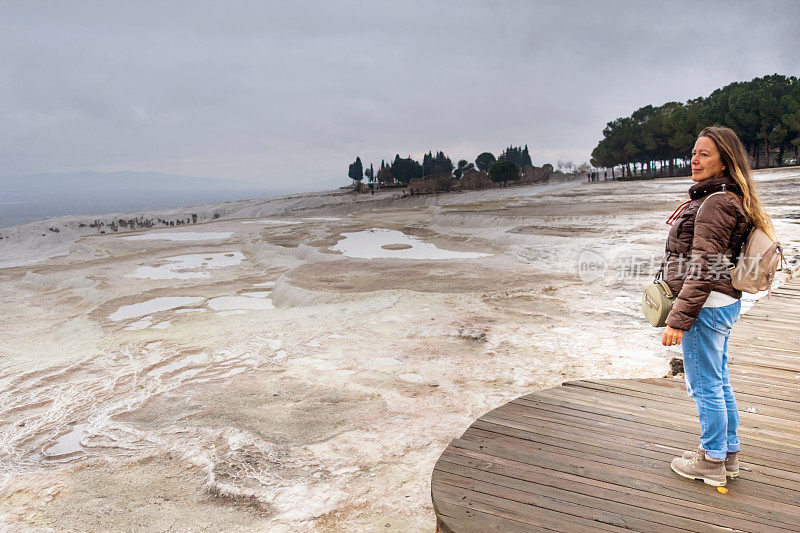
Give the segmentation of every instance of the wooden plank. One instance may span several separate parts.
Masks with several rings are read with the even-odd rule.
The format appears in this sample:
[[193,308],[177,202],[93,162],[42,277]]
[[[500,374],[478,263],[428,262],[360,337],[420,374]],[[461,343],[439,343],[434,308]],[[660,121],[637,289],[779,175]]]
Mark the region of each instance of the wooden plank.
[[[478,490],[473,490],[468,479],[453,479],[453,476],[435,468],[432,477],[437,487],[437,499],[442,502],[513,520],[548,531],[584,531],[589,532],[607,528],[601,528],[606,524],[614,525],[611,521],[589,520],[575,514],[582,512],[578,505],[563,505],[560,511],[555,511],[545,506],[548,502],[546,498],[540,498],[537,505],[529,501],[523,502],[482,493]],[[614,531],[619,529],[609,529]]]
[[[731,337],[729,340],[729,354],[750,353],[756,356],[760,355],[767,356],[777,355],[794,356],[798,353],[796,347],[793,342],[771,342],[763,340],[756,334],[745,337]],[[789,332],[783,332],[782,335],[793,335]]]
[[[762,401],[774,406],[789,410],[795,410],[800,409],[800,399],[794,390],[780,389],[773,387],[763,387],[747,385],[731,381],[737,401],[740,395],[751,396],[753,401]],[[672,389],[679,390],[682,394],[686,394],[685,384],[683,380],[657,378],[658,382],[646,378],[644,379],[614,380],[588,380],[593,382],[604,383],[608,382],[620,387],[645,388],[644,390]],[[775,398],[772,394],[780,394],[784,391],[791,392],[787,398]]]
[[762,337],[763,328],[757,328],[746,333],[735,330],[736,335],[732,334],[729,340],[729,352],[732,347],[735,354],[737,349],[754,349],[762,352],[766,354],[775,353],[782,353],[788,355],[792,355],[796,353],[796,345],[793,340],[794,335],[791,330],[782,330],[774,332],[769,332],[768,336]]
[[[695,417],[673,417],[669,419],[664,419],[633,413],[631,409],[626,412],[621,409],[614,409],[613,406],[591,401],[590,399],[583,399],[578,396],[560,399],[548,389],[547,393],[537,397],[539,404],[528,400],[518,399],[506,405],[513,403],[522,406],[528,406],[551,410],[548,404],[566,409],[572,409],[572,411],[560,417],[565,421],[576,416],[592,419],[596,425],[608,425],[612,424],[616,427],[654,431],[659,427],[658,431],[678,430],[685,434],[697,434],[699,425]],[[783,453],[792,454],[799,450],[792,445],[797,442],[788,431],[776,431],[755,426],[750,427],[740,426],[740,437],[744,438]],[[560,394],[567,395],[559,391]]]
[[791,313],[785,312],[777,313],[760,314],[747,314],[744,319],[742,319],[736,324],[745,324],[754,325],[766,323],[781,327],[786,327],[790,329],[797,326],[797,320],[800,320],[800,312]]
[[[486,482],[530,492],[552,495],[551,497],[570,501],[592,507],[611,510],[625,516],[635,515],[651,522],[675,526],[674,517],[747,530],[765,531],[769,530],[782,531],[786,529],[774,525],[774,519],[750,515],[731,509],[727,522],[719,523],[719,509],[715,506],[688,501],[660,494],[649,493],[621,485],[593,480],[583,477],[466,449],[454,448],[443,456],[441,464],[436,466],[441,470]],[[698,526],[691,524],[683,528],[694,530]]]
[[[557,448],[539,443],[532,443],[518,438],[507,444],[505,440],[506,428],[498,427],[503,433],[495,437],[496,441],[485,445],[482,451],[489,454],[508,457],[510,453],[519,460],[553,470],[558,470],[628,486],[635,480],[645,484],[639,488],[648,490],[653,482],[666,490],[664,494],[699,500],[692,500],[718,503],[718,494],[713,487],[690,483],[673,473],[669,467],[669,461],[655,461],[644,458],[609,457],[610,453],[587,457],[569,449]],[[796,492],[757,482],[744,477],[731,482],[729,496],[726,501],[751,504],[767,510],[781,510],[789,514],[798,513]],[[469,439],[458,439],[454,447],[474,438],[471,434]]]
[[794,365],[800,371],[800,354],[787,351],[779,351],[774,349],[767,353],[751,346],[729,347],[729,365],[735,365],[737,360],[743,363],[762,363],[769,364],[775,362],[788,366]]
[[[795,348],[787,343],[779,343],[768,344],[762,341],[758,341],[752,337],[747,339],[729,341],[729,357],[735,357],[739,354],[744,356],[761,357],[794,356],[798,353]],[[789,332],[783,334],[789,335]]]
[[[732,379],[731,383],[734,389],[734,394],[738,396],[740,392],[773,400],[788,409],[800,409],[800,393],[795,389],[757,385],[750,383],[746,383]],[[685,396],[686,392],[684,379],[646,378],[635,378],[624,380],[587,380],[592,382],[605,383],[612,383],[616,386],[638,388],[640,384],[647,385],[649,390],[657,391],[659,389],[680,390]],[[772,396],[777,394],[777,398]]]
[[744,364],[737,364],[729,369],[729,377],[732,385],[735,380],[739,380],[744,384],[750,384],[770,388],[775,388],[779,391],[784,391],[780,397],[796,398],[798,393],[798,386],[800,386],[800,373],[761,365],[757,366]]
[[796,320],[793,326],[776,323],[774,320],[765,318],[761,321],[745,322],[736,323],[733,327],[729,341],[733,340],[738,341],[742,339],[751,339],[756,342],[762,343],[767,346],[783,346],[792,347],[791,338],[783,336],[796,330]]
[[[736,379],[761,386],[772,387],[791,392],[796,392],[798,384],[800,373],[788,372],[760,367],[756,368],[750,367],[743,367],[739,364],[729,369],[729,377],[732,384]],[[791,398],[794,395],[788,394]]]
[[767,309],[750,312],[743,316],[736,324],[758,324],[766,322],[773,322],[784,325],[790,328],[795,327],[798,320],[800,320],[800,312],[788,312],[781,310],[780,311],[775,309],[771,310]]
[[[557,424],[543,424],[537,427],[535,431],[521,430],[492,423],[477,423],[460,438],[467,441],[478,441],[491,446],[493,440],[502,435],[524,440],[526,446],[536,449],[536,444],[545,444],[582,453],[589,457],[596,455],[601,456],[607,453],[623,452],[632,456],[639,456],[666,464],[693,446],[683,445],[688,443],[665,444],[664,440],[654,439],[648,440],[600,434],[590,436],[584,431],[565,431]],[[740,470],[744,471],[747,479],[794,490],[800,482],[800,473],[777,469],[767,460],[761,460],[747,453],[740,462]]]
[[745,340],[737,340],[735,341],[729,341],[729,354],[733,357],[740,357],[744,359],[762,358],[771,360],[781,358],[787,360],[795,360],[799,358],[797,350],[774,345],[770,346],[763,344]]
[[[548,428],[557,429],[562,434],[577,438],[582,434],[591,435],[596,439],[607,441],[619,441],[627,439],[623,442],[638,446],[656,441],[663,446],[670,446],[674,449],[684,450],[697,448],[697,434],[685,433],[679,436],[650,428],[619,428],[615,425],[599,425],[590,420],[581,419],[565,421],[559,417],[554,419],[546,419],[538,412],[525,417],[514,414],[509,415],[501,412],[476,420],[474,427],[500,431],[495,428],[483,426],[482,422],[510,427],[520,430],[532,432],[542,431]],[[765,464],[774,468],[797,473],[798,465],[796,457],[782,454],[776,458],[774,451],[767,448],[754,446],[745,440],[743,444],[746,448],[748,460],[756,464]],[[790,480],[793,476],[787,476]]]
[[[563,477],[558,472],[594,481],[588,483],[600,482],[687,502],[715,507],[726,512],[739,512],[747,505],[747,513],[756,521],[771,521],[786,525],[796,524],[800,508],[797,501],[785,498],[778,500],[765,495],[761,491],[752,492],[752,488],[773,488],[756,483],[742,484],[738,478],[731,481],[728,492],[723,498],[714,488],[701,482],[691,483],[672,472],[668,463],[662,463],[656,468],[647,467],[646,462],[635,461],[633,469],[630,464],[620,469],[620,462],[606,457],[587,457],[580,454],[569,455],[561,450],[542,446],[531,447],[519,439],[506,440],[504,436],[500,436],[489,445],[479,448],[479,443],[458,439],[453,442],[453,448],[462,448],[496,458],[506,459],[535,466],[545,470],[552,476]],[[488,468],[493,459],[482,459],[481,468]]]
[[[598,428],[588,424],[571,423],[567,424],[560,420],[545,420],[534,418],[523,419],[498,416],[475,422],[474,427],[502,433],[509,431],[494,426],[501,426],[512,429],[516,432],[528,432],[522,434],[541,432],[556,436],[569,437],[576,440],[582,435],[590,435],[599,442],[615,442],[637,449],[646,448],[657,445],[665,449],[684,451],[698,448],[696,437],[673,438],[653,431],[634,431],[628,430],[618,431],[611,428]],[[754,446],[745,441],[743,445],[747,453],[742,457],[750,465],[760,465],[784,472],[781,477],[796,484],[787,486],[796,490],[799,475],[798,466],[793,457],[777,454],[771,450]],[[639,454],[628,449],[628,453]],[[461,438],[466,438],[466,431]],[[775,482],[779,485],[786,486],[782,483]]]
[[[461,507],[440,499],[439,506],[435,511],[437,516],[437,525],[436,533],[485,533],[489,531],[500,531],[510,533],[531,533],[531,525],[468,508]],[[555,531],[552,529],[542,529],[542,531]]]
[[[800,364],[787,361],[776,356],[766,357],[765,358],[748,356],[749,355],[740,353],[730,358],[729,365],[729,370],[741,368],[752,371],[756,368],[761,367],[768,370],[775,370],[792,373],[794,382],[800,382],[800,378],[794,376],[800,375]],[[790,387],[794,387],[800,384],[792,382],[785,384]]]
[[[593,382],[577,382],[565,384],[563,388],[579,391],[584,388],[592,391],[585,394],[601,394],[617,396],[621,401],[639,405],[669,406],[670,411],[691,412],[696,414],[695,402],[686,393],[685,389],[675,389],[669,393],[658,394],[658,391],[644,384],[639,384],[639,390]],[[734,390],[734,395],[741,411],[743,405],[760,405],[760,414],[771,418],[784,425],[786,420],[793,421],[800,421],[800,412],[796,409],[783,408],[761,402],[762,398],[738,392]],[[741,412],[743,419],[752,418],[752,413]]]
[[[564,383],[564,387],[578,387],[601,390],[618,391],[619,394],[635,398],[642,397],[666,401],[688,396],[684,387],[670,391],[668,389],[652,387],[646,384],[639,383],[637,387],[624,387],[617,384],[606,383],[602,381],[586,380]],[[773,399],[750,395],[734,390],[734,395],[741,411],[748,407],[757,406],[760,412],[778,418],[800,422],[800,412],[797,408],[793,409],[778,405],[776,406]]]
[[[637,416],[658,418],[663,421],[683,422],[688,416],[690,420],[697,417],[697,410],[693,400],[674,400],[668,404],[663,401],[640,397],[636,398],[609,391],[593,389],[587,394],[582,387],[561,387],[547,391],[543,395],[557,398],[572,399],[593,405],[601,406],[617,412],[625,412]],[[740,427],[744,432],[750,427],[757,426],[762,429],[778,434],[782,437],[791,436],[794,432],[800,440],[800,424],[787,423],[786,419],[773,417],[763,413],[757,414],[745,412],[739,412]]]
[[[590,498],[576,493],[567,494],[557,489],[510,478],[506,478],[486,472],[470,477],[463,474],[474,473],[471,469],[452,464],[444,464],[435,471],[441,484],[454,486],[461,490],[466,489],[474,500],[491,502],[498,506],[527,505],[534,506],[538,509],[548,509],[559,514],[563,521],[565,517],[582,519],[588,527],[597,524],[608,524],[636,530],[669,533],[677,529],[685,531],[709,531],[702,524],[685,518],[675,517],[671,524],[663,524],[668,520],[662,519],[655,523],[656,514],[643,509],[636,509],[637,513],[613,502],[603,501],[594,501]],[[489,483],[476,477],[491,479],[504,484]],[[607,509],[597,508],[605,504]],[[646,515],[644,519],[635,515]],[[522,486],[525,490],[521,490],[516,486]],[[715,531],[725,531],[722,527]]]
[[[735,394],[739,411],[744,418],[740,417],[740,423],[744,425],[751,423],[757,423],[761,420],[761,416],[769,417],[770,420],[778,421],[782,424],[800,424],[800,412],[771,406],[757,401],[747,401],[753,397],[742,394]],[[569,387],[579,390],[586,389],[605,392],[607,394],[617,394],[622,398],[630,398],[629,402],[639,405],[641,403],[633,403],[640,399],[649,402],[658,402],[655,396],[644,392],[639,396],[635,392],[619,388],[592,383],[585,383],[580,385],[570,385]],[[696,416],[696,409],[694,401],[686,404],[682,399],[680,403],[671,398],[665,397],[661,400],[661,406],[668,405],[673,412]],[[753,407],[759,410],[757,414],[752,412]],[[750,408],[750,412],[745,411]]]
[[784,313],[779,314],[775,313],[771,316],[767,317],[758,317],[748,318],[738,321],[734,327],[738,331],[746,330],[749,328],[760,331],[780,331],[784,330],[789,331],[796,327],[796,317],[787,317]]
[[[576,425],[596,431],[603,429],[614,432],[627,431],[633,434],[651,435],[656,431],[661,437],[692,442],[699,433],[699,423],[695,421],[683,420],[676,423],[665,422],[647,417],[637,417],[592,406],[574,404],[543,398],[538,401],[520,399],[512,403],[537,408],[524,414],[527,417],[555,419],[562,423]],[[785,446],[773,441],[761,439],[751,433],[746,433],[744,441],[759,448],[772,450],[797,460],[798,447],[790,445]],[[497,414],[493,411],[483,416],[492,416]],[[502,417],[502,411],[498,411]]]
[[[513,418],[531,419],[530,424],[536,419],[556,422],[581,428],[588,431],[602,431],[620,435],[625,434],[647,437],[657,433],[665,438],[669,438],[676,441],[690,442],[697,436],[697,431],[686,423],[681,425],[675,425],[648,418],[637,419],[630,415],[596,407],[540,397],[536,400],[529,400],[517,399],[512,402],[522,407],[533,408],[523,414],[518,415]],[[501,417],[508,417],[503,410],[497,409],[480,418],[479,420]]]
[[[571,492],[552,485],[546,485],[492,472],[488,470],[466,467],[459,464],[444,461],[437,468],[442,472],[451,476],[446,482],[483,493],[525,503],[533,503],[563,513],[565,508],[583,518],[596,522],[602,517],[611,513],[615,518],[614,522],[623,524],[630,529],[668,532],[673,531],[676,527],[686,531],[707,531],[707,524],[681,516],[672,516],[665,513],[608,500],[577,492]],[[527,472],[529,479],[538,480],[537,476]]]

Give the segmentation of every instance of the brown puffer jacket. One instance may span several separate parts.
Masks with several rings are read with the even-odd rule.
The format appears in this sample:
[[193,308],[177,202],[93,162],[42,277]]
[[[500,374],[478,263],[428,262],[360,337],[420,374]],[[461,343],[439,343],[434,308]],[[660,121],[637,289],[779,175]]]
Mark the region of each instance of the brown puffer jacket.
[[[748,226],[748,219],[743,209],[739,188],[730,176],[717,176],[695,184],[688,190],[691,201],[674,222],[667,239],[664,279],[678,296],[666,320],[667,325],[677,329],[690,330],[711,291],[717,291],[738,299],[743,294],[731,285],[730,275],[724,265],[723,255],[731,262]],[[724,183],[727,193],[708,196],[722,189]],[[704,204],[698,218],[700,204]]]

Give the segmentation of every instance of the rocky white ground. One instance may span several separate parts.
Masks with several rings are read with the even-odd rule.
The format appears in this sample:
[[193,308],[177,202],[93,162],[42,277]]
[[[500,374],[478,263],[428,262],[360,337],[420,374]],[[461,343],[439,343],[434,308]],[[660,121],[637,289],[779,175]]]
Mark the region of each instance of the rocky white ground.
[[[478,416],[512,398],[568,380],[591,377],[664,376],[676,351],[659,345],[660,331],[648,326],[640,312],[640,292],[660,260],[670,212],[685,199],[689,179],[636,182],[562,183],[436,196],[397,198],[397,193],[361,195],[322,193],[111,217],[68,217],[0,230],[0,485],[0,528],[34,531],[223,530],[252,531],[431,531],[430,474],[440,452]],[[800,169],[757,173],[757,178],[790,259],[800,260]],[[137,218],[134,228],[155,224],[143,232],[117,222]]]

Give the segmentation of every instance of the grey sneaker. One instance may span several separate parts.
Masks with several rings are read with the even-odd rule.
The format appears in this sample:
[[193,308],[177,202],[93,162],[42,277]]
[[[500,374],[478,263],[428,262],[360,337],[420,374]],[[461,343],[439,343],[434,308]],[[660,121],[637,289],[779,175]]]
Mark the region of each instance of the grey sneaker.
[[[739,469],[738,452],[728,452],[724,462],[725,466],[726,476],[733,478],[739,476]],[[703,449],[699,446],[698,450],[690,451],[684,451],[682,455],[682,459],[691,459],[696,453],[704,453]]]
[[693,452],[691,458],[677,457],[672,460],[671,467],[673,471],[682,476],[691,479],[701,479],[707,484],[719,487],[725,485],[727,480],[724,460],[714,460],[698,450],[697,452]]

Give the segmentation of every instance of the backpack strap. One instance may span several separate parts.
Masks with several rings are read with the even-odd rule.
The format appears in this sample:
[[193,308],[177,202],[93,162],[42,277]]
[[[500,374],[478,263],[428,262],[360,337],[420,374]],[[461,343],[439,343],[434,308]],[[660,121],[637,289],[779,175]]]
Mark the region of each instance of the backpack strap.
[[[726,257],[724,260],[729,269],[736,266],[743,247],[748,237],[754,226],[748,220],[748,224],[743,234],[736,245],[731,248],[732,253],[731,257],[733,261],[729,262]],[[701,209],[706,200],[713,195],[728,192],[735,194],[735,192],[727,189],[726,183],[721,185],[721,190],[709,194],[703,198],[701,204],[696,213],[695,216],[699,215]]]
[[754,227],[753,224],[748,221],[748,223],[739,241],[736,245],[732,250],[732,260],[731,267],[735,267],[738,263],[743,248],[751,232]]
[[699,214],[702,207],[706,200],[710,197],[717,194],[724,194],[726,191],[726,184],[722,184],[722,190],[711,193],[702,198],[700,206],[698,209],[696,215],[695,213],[695,218]]

